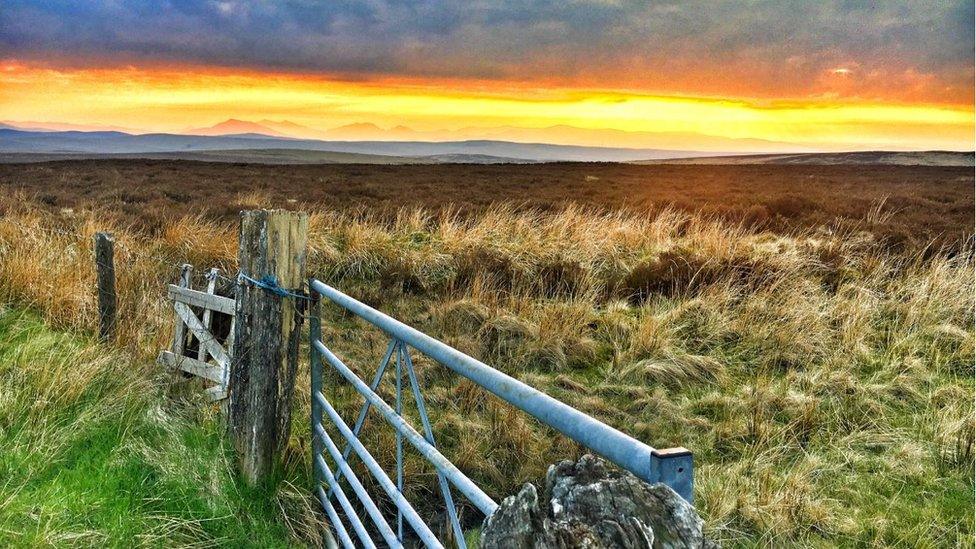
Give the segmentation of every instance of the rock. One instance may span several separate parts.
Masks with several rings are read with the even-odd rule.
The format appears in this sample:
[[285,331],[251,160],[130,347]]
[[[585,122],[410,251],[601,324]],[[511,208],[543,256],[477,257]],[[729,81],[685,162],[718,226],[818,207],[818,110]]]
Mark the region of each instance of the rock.
[[541,496],[533,484],[525,484],[518,494],[506,498],[492,515],[486,519],[481,536],[482,548],[542,549],[627,548],[644,549],[712,548],[718,545],[704,538],[702,531],[703,521],[692,506],[664,484],[650,485],[631,474],[614,469],[604,461],[591,455],[584,455],[578,462],[566,461],[549,467]]

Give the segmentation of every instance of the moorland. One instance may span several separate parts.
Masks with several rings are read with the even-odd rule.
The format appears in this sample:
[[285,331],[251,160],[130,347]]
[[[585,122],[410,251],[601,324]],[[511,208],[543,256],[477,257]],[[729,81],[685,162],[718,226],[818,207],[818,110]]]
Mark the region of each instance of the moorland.
[[[242,208],[287,207],[310,212],[309,273],[657,447],[684,446],[696,452],[696,502],[711,537],[729,546],[955,546],[971,544],[974,533],[974,324],[973,174],[971,168],[886,166],[652,166],[593,164],[369,166],[360,165],[268,166],[152,160],[89,160],[0,166],[0,407],[0,537],[15,545],[123,543],[137,535],[146,544],[321,544],[322,518],[309,494],[308,394],[300,390],[281,484],[271,494],[253,494],[235,479],[220,432],[220,411],[200,397],[199,387],[154,365],[154,355],[168,345],[173,323],[163,290],[184,263],[236,273],[236,215]],[[418,356],[415,360],[442,450],[494,497],[502,498],[543,475],[548,464],[582,451],[437,365]],[[116,233],[121,319],[117,341],[100,345],[93,336],[96,313],[89,242],[97,229]],[[382,335],[327,307],[324,338],[359,374],[370,376],[386,345]],[[413,455],[407,462],[407,493],[433,521],[445,522],[432,469]],[[376,417],[363,430],[384,466],[393,464],[392,432]],[[353,390],[334,379],[329,394],[348,417],[359,404]],[[465,505],[461,513],[473,533],[481,518]],[[309,370],[303,362],[297,384],[307,387]]]
[[285,166],[238,163],[216,163],[173,160],[78,160],[28,164],[0,164],[0,188],[5,192],[21,191],[49,209],[96,207],[124,222],[149,230],[165,221],[193,214],[230,222],[236,221],[239,197],[256,192],[272,207],[292,208],[367,209],[372,212],[394,212],[402,207],[474,213],[496,203],[537,210],[558,209],[570,204],[639,212],[654,212],[671,209],[778,231],[821,226],[837,221],[859,223],[882,201],[886,211],[895,212],[871,231],[889,239],[915,243],[958,242],[973,232],[973,169],[959,166],[811,165],[643,165],[600,163],[390,165],[326,164]]

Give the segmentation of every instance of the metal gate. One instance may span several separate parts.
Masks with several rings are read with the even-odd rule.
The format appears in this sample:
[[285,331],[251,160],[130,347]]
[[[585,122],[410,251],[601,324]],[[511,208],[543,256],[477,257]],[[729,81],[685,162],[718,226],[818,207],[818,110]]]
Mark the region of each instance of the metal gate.
[[[310,342],[313,454],[317,494],[340,540],[345,547],[356,547],[345,526],[347,521],[363,547],[376,547],[368,529],[340,483],[344,478],[386,545],[400,548],[405,537],[403,522],[408,523],[417,538],[427,547],[443,547],[434,533],[403,495],[403,441],[410,443],[436,470],[456,543],[460,548],[466,545],[454,503],[452,488],[458,491],[487,517],[499,506],[462,472],[438,451],[411,358],[411,349],[423,354],[649,483],[664,482],[689,502],[692,498],[693,461],[691,452],[683,448],[657,450],[431,337],[384,314],[313,278],[308,282],[314,304],[310,322]],[[322,342],[319,306],[322,297],[382,330],[391,340],[370,385],[361,379]],[[396,482],[390,478],[357,437],[372,406],[395,428],[397,459]],[[322,392],[323,359],[366,399],[353,426],[347,425]],[[392,527],[349,466],[350,452],[354,452],[397,508],[396,525]],[[401,371],[405,369],[422,423],[423,435],[401,417],[402,403]],[[391,361],[396,367],[396,401],[392,407],[375,392]],[[342,451],[323,426],[323,419],[333,425],[347,442]],[[322,453],[330,456],[335,469],[329,466]],[[334,502],[342,510],[345,520],[341,518]]]

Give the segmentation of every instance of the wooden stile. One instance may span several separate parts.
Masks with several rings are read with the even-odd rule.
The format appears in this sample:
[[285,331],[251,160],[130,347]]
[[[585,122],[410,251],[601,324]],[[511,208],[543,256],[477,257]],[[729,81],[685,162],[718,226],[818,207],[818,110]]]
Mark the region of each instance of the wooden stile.
[[222,368],[229,366],[230,360],[223,347],[219,345],[209,330],[205,329],[202,323],[189,306],[178,301],[173,303],[174,308],[186,326],[190,331],[198,340],[200,348],[206,349]]
[[[232,333],[226,337],[226,349],[212,331],[213,314],[231,315],[231,331],[233,331],[233,316],[235,312],[235,299],[214,295],[219,269],[213,268],[207,274],[208,281],[206,293],[191,289],[192,266],[184,264],[181,268],[179,285],[168,285],[166,294],[172,300],[176,318],[172,350],[161,352],[157,360],[159,364],[218,383],[204,391],[211,400],[221,400],[227,397],[227,384],[231,359],[229,351],[231,347]],[[195,357],[188,355],[194,351],[186,349],[187,331],[198,341]],[[194,308],[202,309],[202,319],[196,314]]]
[[[160,353],[158,363],[218,383],[205,391],[212,400],[227,398],[228,431],[239,459],[240,470],[248,483],[256,485],[268,480],[288,440],[304,304],[305,260],[308,224],[308,214],[278,210],[242,211],[239,247],[239,267],[241,272],[234,299],[216,295],[217,269],[209,270],[206,292],[190,288],[192,266],[182,266],[179,284],[167,286],[167,295],[172,300],[177,323],[172,349]],[[212,323],[216,313],[231,316],[230,330],[223,345],[214,336]],[[186,352],[187,330],[199,343],[198,347]]]
[[222,383],[223,379],[223,368],[185,356],[178,356],[169,351],[163,351],[160,355],[158,361],[163,364],[172,368],[181,370],[217,383]]

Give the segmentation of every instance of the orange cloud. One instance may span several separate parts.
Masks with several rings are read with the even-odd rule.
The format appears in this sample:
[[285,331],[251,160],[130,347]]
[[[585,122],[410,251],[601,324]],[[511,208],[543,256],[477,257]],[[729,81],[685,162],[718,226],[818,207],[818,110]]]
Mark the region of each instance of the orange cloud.
[[[822,150],[877,148],[910,149],[973,149],[974,114],[972,106],[842,99],[828,96],[807,100],[734,99],[641,93],[630,90],[548,84],[544,86],[497,81],[403,78],[389,77],[352,81],[320,76],[185,66],[88,69],[59,69],[0,60],[0,120],[45,120],[88,125],[122,126],[144,131],[175,131],[212,124],[227,119],[284,119],[321,129],[365,121],[385,126],[405,125],[421,131],[438,132],[514,126],[532,130],[533,139],[543,138],[552,142],[579,142],[585,138],[552,126],[618,130],[613,145],[666,147],[671,142],[682,144],[671,148],[689,148],[695,135],[791,143]],[[840,80],[861,78],[861,69],[824,76]],[[702,139],[703,149],[728,150],[729,146]],[[476,136],[477,129],[461,132],[466,137]]]
[[[65,2],[5,0],[0,13],[0,49],[6,56],[34,62],[59,63],[61,67],[117,67],[162,63],[230,67],[242,71],[288,71],[359,78],[439,78],[523,83],[540,88],[603,88],[608,85],[634,93],[771,100],[834,97],[864,102],[900,102],[971,106],[973,102],[974,12],[972,0],[929,2],[867,2],[831,1],[751,2],[712,0],[705,2],[628,2],[597,0],[534,3],[482,0],[475,5],[450,0],[346,2],[155,2],[150,0]],[[825,77],[836,67],[855,68],[846,79]]]

